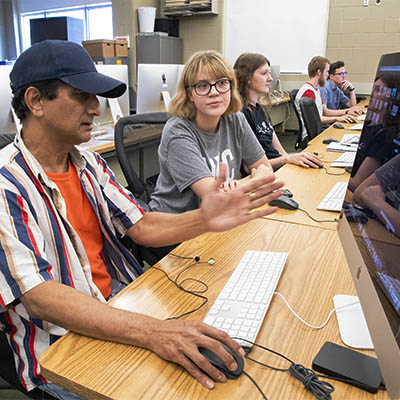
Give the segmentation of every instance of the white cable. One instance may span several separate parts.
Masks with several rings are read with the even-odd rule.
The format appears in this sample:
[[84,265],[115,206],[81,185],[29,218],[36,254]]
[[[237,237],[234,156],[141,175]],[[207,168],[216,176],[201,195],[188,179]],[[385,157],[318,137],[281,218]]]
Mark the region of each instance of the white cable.
[[329,313],[327,318],[323,324],[319,326],[315,326],[309,323],[304,320],[295,312],[286,299],[280,292],[276,292],[273,294],[278,295],[279,295],[292,313],[304,324],[313,329],[321,329],[325,327],[329,321],[331,316],[334,312],[339,310],[359,303],[359,301],[358,301],[345,305],[332,309]]

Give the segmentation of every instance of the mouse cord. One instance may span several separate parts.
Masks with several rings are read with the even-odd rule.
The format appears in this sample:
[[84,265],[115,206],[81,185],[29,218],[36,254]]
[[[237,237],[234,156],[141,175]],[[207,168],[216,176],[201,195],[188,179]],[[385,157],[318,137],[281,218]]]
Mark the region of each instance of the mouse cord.
[[326,171],[326,174],[336,176],[344,175],[347,174],[347,171],[340,173],[335,173],[329,172],[327,168],[325,166],[321,167]]
[[336,218],[332,220],[318,220],[311,216],[305,209],[299,208],[298,209],[304,212],[309,218],[315,222],[319,223],[328,222],[337,222],[339,221],[338,218]]
[[335,390],[333,385],[328,382],[319,380],[318,375],[312,370],[294,362],[284,355],[276,351],[261,345],[239,337],[233,337],[233,339],[240,340],[274,354],[284,359],[290,363],[290,367],[285,369],[274,367],[249,357],[247,353],[245,357],[249,360],[270,369],[281,372],[289,372],[293,377],[301,382],[305,387],[309,391],[319,400],[331,400],[331,393]]
[[[179,282],[179,279],[184,272],[191,268],[200,264],[204,264],[209,265],[209,262],[196,262],[190,264],[179,272],[175,279],[170,278],[167,272],[160,268],[155,266],[151,266],[151,268],[162,272],[170,282],[174,284],[178,289],[184,292],[203,300],[201,304],[197,307],[191,310],[176,316],[170,317],[166,320],[178,319],[185,316],[189,315],[197,311],[203,307],[208,301],[208,297],[204,296],[203,294],[208,291],[208,285],[204,282],[200,280],[193,278],[185,278]],[[189,281],[198,283],[203,285],[203,289],[199,290],[190,290],[183,287],[184,283]]]
[[288,302],[284,296],[284,295],[279,292],[275,292],[274,294],[279,296],[284,302],[288,308],[293,314],[294,316],[307,326],[313,329],[319,330],[325,327],[329,321],[333,313],[341,309],[352,306],[360,303],[358,301],[335,308],[334,308],[329,312],[328,316],[321,326],[317,326],[313,325],[307,322],[298,315],[293,309]]
[[243,370],[243,374],[248,377],[249,380],[253,383],[260,393],[264,400],[268,400],[268,399],[260,387],[257,383],[247,372]]

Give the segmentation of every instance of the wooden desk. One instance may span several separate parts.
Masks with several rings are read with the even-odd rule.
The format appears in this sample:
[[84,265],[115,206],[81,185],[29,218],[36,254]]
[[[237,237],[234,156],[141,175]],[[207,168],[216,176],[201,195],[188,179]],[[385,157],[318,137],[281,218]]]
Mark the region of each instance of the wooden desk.
[[[318,220],[333,220],[339,217],[339,213],[330,211],[321,211],[316,208],[321,201],[327,194],[336,182],[348,182],[351,174],[345,173],[344,168],[334,168],[330,167],[330,163],[337,159],[343,153],[333,152],[328,152],[326,149],[327,145],[322,143],[325,138],[334,138],[340,141],[345,133],[360,133],[362,132],[346,129],[337,129],[332,125],[313,139],[304,151],[309,152],[317,152],[322,160],[329,173],[324,169],[307,169],[291,164],[287,164],[276,172],[277,178],[285,183],[285,187],[291,190],[294,196],[293,197],[299,204],[300,208],[304,209],[314,218]],[[336,222],[315,222],[302,211],[298,210],[280,210],[267,218],[273,220],[277,220],[334,230],[338,227]],[[368,102],[365,100],[359,104],[362,106]],[[354,124],[343,124],[344,126],[349,127]]]
[[[157,151],[161,136],[162,127],[155,125],[149,125],[136,130],[129,135],[125,140],[127,151],[131,162],[137,174],[144,180],[150,176],[157,174],[159,171],[159,167]],[[85,148],[89,148],[101,154],[106,160],[109,166],[114,173],[118,182],[124,186],[128,186],[123,174],[116,155],[114,140],[102,140],[101,136],[92,138],[90,142],[80,145]]]
[[[187,255],[198,254],[205,259],[213,256],[217,262],[213,266],[199,265],[186,272],[186,276],[197,278],[209,283],[209,303],[189,318],[202,320],[245,251],[251,249],[289,252],[288,261],[278,286],[279,290],[302,317],[313,324],[321,324],[333,306],[332,296],[339,293],[354,294],[354,288],[336,232],[325,229],[261,219],[222,234],[207,234],[182,244],[175,250],[176,254]],[[205,389],[179,366],[165,361],[149,351],[130,346],[96,340],[70,333],[54,344],[43,354],[40,360],[43,373],[49,380],[90,399],[260,399],[260,394],[246,376],[242,375],[238,380],[216,385],[213,391]],[[261,344],[268,346],[307,366],[311,366],[311,361],[326,340],[340,343],[335,315],[324,329],[315,331],[300,323],[290,312],[279,297],[274,297],[257,340]],[[179,291],[158,270],[149,270],[110,302],[114,307],[140,312],[160,318],[166,318],[191,309],[198,304],[198,299]],[[258,383],[270,399],[315,399],[301,384],[286,373],[270,371],[245,359],[245,369]],[[387,399],[386,393],[381,392],[375,395],[335,381],[333,399]],[[166,256],[159,264],[173,277],[190,262]],[[252,357],[264,362],[284,368],[288,364],[256,348],[252,353]]]

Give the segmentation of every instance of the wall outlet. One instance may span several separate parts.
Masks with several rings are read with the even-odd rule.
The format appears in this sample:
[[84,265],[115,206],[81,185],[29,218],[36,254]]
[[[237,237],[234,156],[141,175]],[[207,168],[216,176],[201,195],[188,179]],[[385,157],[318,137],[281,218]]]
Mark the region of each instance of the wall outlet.
[[369,0],[363,0],[363,6],[366,7],[369,5]]

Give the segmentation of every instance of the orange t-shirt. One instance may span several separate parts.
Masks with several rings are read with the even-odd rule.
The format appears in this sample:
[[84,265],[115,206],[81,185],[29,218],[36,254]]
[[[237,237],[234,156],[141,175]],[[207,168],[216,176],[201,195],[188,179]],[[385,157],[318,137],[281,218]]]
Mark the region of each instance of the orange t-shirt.
[[64,173],[51,173],[46,171],[46,173],[51,180],[56,183],[66,203],[67,214],[67,218],[79,236],[85,249],[90,264],[93,280],[105,298],[108,298],[112,291],[111,284],[111,279],[106,266],[101,256],[102,248],[102,239],[99,225],[97,217],[89,200],[85,193],[78,176],[77,170],[69,160],[68,165],[68,172]]

